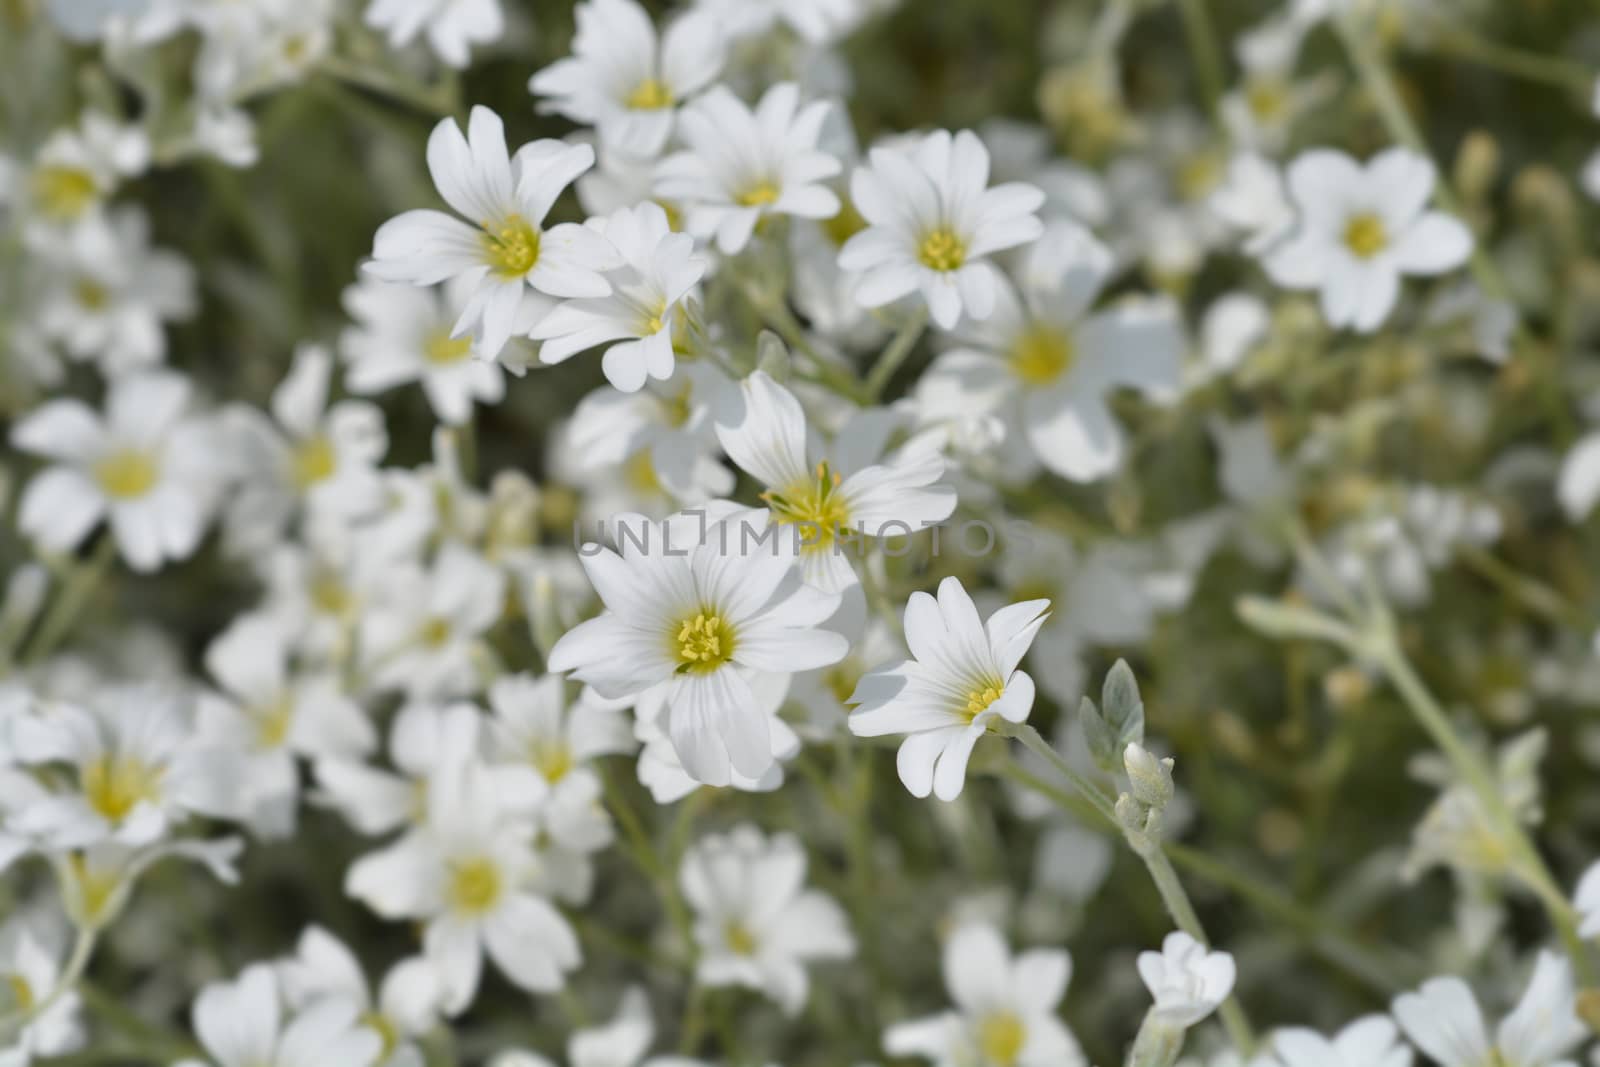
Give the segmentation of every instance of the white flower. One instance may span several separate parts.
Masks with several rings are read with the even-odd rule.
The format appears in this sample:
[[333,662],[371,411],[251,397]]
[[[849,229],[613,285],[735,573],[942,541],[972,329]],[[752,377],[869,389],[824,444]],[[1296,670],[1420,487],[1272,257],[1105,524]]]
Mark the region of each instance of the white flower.
[[1045,196],[1033,185],[1014,181],[989,188],[989,154],[980,139],[968,130],[953,135],[942,130],[927,135],[910,150],[882,147],[871,149],[869,166],[856,168],[851,180],[851,201],[870,226],[849,239],[839,253],[840,268],[862,274],[854,295],[864,307],[877,308],[919,291],[937,325],[952,329],[964,314],[976,319],[987,319],[994,309],[998,282],[995,269],[986,259],[995,252],[1032,242],[1044,231],[1036,214]]
[[474,692],[481,686],[476,654],[482,636],[500,618],[505,602],[505,576],[473,551],[453,542],[443,546],[430,570],[422,574],[409,567],[383,591],[384,598],[373,604],[361,624],[362,647],[375,684],[381,688],[402,688],[412,699],[454,697]]
[[1350,1023],[1330,1040],[1310,1028],[1290,1027],[1278,1030],[1272,1037],[1273,1048],[1284,1067],[1410,1067],[1413,1058],[1411,1049],[1400,1040],[1396,1025],[1388,1016],[1375,1014],[1362,1017]]
[[494,360],[476,356],[472,339],[452,337],[453,324],[467,297],[459,283],[439,289],[427,290],[364,278],[345,290],[342,303],[356,323],[341,335],[340,350],[347,363],[346,384],[353,393],[370,396],[407,383],[419,382],[434,413],[448,425],[463,425],[471,419],[474,403],[498,404],[505,395],[504,371]]
[[360,1024],[358,1003],[341,997],[320,1000],[294,1013],[286,1013],[272,966],[259,963],[246,969],[235,981],[215,983],[204,988],[193,1006],[193,1028],[209,1060],[183,1059],[174,1067],[204,1067],[207,1062],[223,1067],[311,1067],[334,1063],[356,1067],[375,1067],[383,1044],[378,1032]]
[[[57,987],[62,978],[60,953],[41,939],[19,915],[0,926],[0,1018],[7,1026],[0,1030],[0,1063],[8,1067],[26,1067],[36,1057],[55,1057],[74,1052],[84,1046],[85,1036],[81,1018],[81,997],[71,988],[57,995]],[[8,1028],[15,1021],[14,1012],[22,1012],[23,1022],[18,1030]]]
[[[666,729],[670,716],[671,685],[666,683],[655,687],[633,700],[635,716],[634,734],[642,744],[636,770],[639,782],[648,789],[656,803],[666,805],[687,797],[703,786],[685,768]],[[773,762],[760,776],[747,776],[734,769],[726,786],[741,792],[774,792],[785,782],[784,762],[793,759],[801,749],[801,739],[780,714],[790,679],[785,675],[761,674],[751,678],[752,701],[747,707],[748,713],[766,715]]]
[[807,856],[798,838],[785,832],[768,839],[755,826],[745,823],[727,833],[703,836],[685,855],[679,879],[687,903],[694,912],[694,937],[698,948],[695,982],[710,987],[735,985],[758,990],[777,1002],[786,1015],[796,1015],[806,1002],[809,984],[805,963],[814,960],[851,959],[856,949],[846,916],[835,900],[820,891],[804,889]]
[[1404,148],[1392,148],[1371,159],[1364,167],[1342,152],[1325,148],[1303,153],[1288,168],[1288,190],[1298,215],[1296,230],[1269,250],[1263,263],[1276,283],[1291,289],[1320,290],[1322,310],[1330,325],[1371,333],[1385,321],[1398,298],[1401,274],[1440,275],[1460,266],[1471,254],[1474,237],[1464,224],[1453,216],[1426,209],[1437,178],[1429,160]]
[[329,998],[353,1003],[361,1010],[361,1024],[379,1034],[384,1047],[375,1067],[421,1067],[423,1060],[415,1040],[438,1024],[439,980],[430,965],[419,956],[402,960],[388,971],[375,999],[357,956],[344,944],[319,926],[310,926],[301,934],[295,956],[277,963],[277,973],[288,1008],[301,1011]]
[[[567,1042],[567,1067],[708,1067],[701,1061],[678,1055],[645,1057],[655,1035],[655,1028],[644,990],[632,985],[624,993],[616,1016],[609,1023],[575,1030]],[[541,1055],[523,1050],[507,1050],[489,1060],[489,1067],[553,1067],[551,1061]]]
[[956,506],[956,494],[940,481],[946,465],[932,448],[908,448],[881,463],[867,464],[887,436],[890,424],[865,412],[847,424],[836,438],[829,458],[812,448],[805,413],[795,395],[761,370],[745,378],[737,392],[730,391],[716,416],[717,436],[730,459],[766,487],[762,497],[784,538],[798,545],[808,582],[827,592],[839,592],[859,581],[849,557],[862,554],[864,539],[906,537],[947,519]]
[[385,31],[390,47],[399,49],[423,35],[434,54],[451,67],[464,68],[469,64],[471,46],[475,44],[492,44],[499,41],[504,31],[504,18],[498,0],[372,0],[365,11],[364,22],[373,28]]
[[730,256],[741,252],[762,219],[781,214],[811,219],[830,219],[841,210],[838,196],[822,182],[841,173],[840,160],[817,147],[831,105],[824,100],[801,105],[799,86],[786,82],[769,88],[753,111],[724,87],[716,86],[686,108],[680,119],[680,136],[688,147],[658,164],[657,192],[686,205],[688,231],[706,239],[714,236],[719,249]]
[[890,1055],[923,1057],[942,1067],[976,1063],[996,1067],[1083,1067],[1087,1062],[1080,1047],[1057,1013],[1071,976],[1071,957],[1065,950],[1032,949],[1013,956],[999,931],[986,923],[968,921],[958,928],[943,945],[942,968],[945,985],[955,1003],[955,1010],[889,1027],[884,1036],[884,1048]]
[[714,20],[695,11],[677,17],[660,38],[646,10],[633,0],[588,0],[576,7],[572,56],[560,60],[531,76],[529,91],[548,100],[542,107],[596,128],[605,142],[634,157],[651,157],[661,150],[672,132],[676,107],[717,79],[724,62],[725,42]]
[[52,400],[22,419],[10,433],[13,446],[57,462],[33,478],[22,497],[19,526],[49,552],[74,550],[103,518],[108,520],[123,557],[134,570],[153,571],[167,561],[186,558],[196,550],[209,516],[219,477],[218,456],[210,426],[184,415],[190,396],[189,382],[178,375],[160,372],[127,376],[111,384],[103,418],[75,399]]
[[620,254],[625,264],[608,277],[613,290],[609,296],[567,301],[551,311],[531,331],[532,338],[542,341],[539,352],[541,362],[555,364],[593,346],[606,345],[601,365],[610,384],[625,392],[636,392],[649,379],[665,380],[672,377],[675,365],[673,342],[674,321],[685,297],[705,273],[708,264],[694,253],[693,238],[672,232],[665,212],[658,204],[647,202],[589,221],[588,226],[606,238]]
[[[714,401],[731,385],[730,379],[707,360],[680,363],[669,383],[649,382],[638,393],[624,394],[611,387],[601,387],[581,400],[555,446],[554,465],[560,477],[584,488],[586,496],[585,518],[595,522],[625,510],[650,511],[657,499],[662,504],[652,514],[664,515],[687,503],[726,496],[735,486],[734,474],[718,461],[719,450],[712,418]],[[608,472],[618,484],[616,493],[605,493]]]
[[837,599],[802,584],[795,560],[759,511],[708,521],[706,512],[686,513],[658,524],[636,522],[619,532],[619,552],[597,545],[585,545],[582,563],[607,610],[570,631],[552,648],[547,665],[551,671],[571,671],[609,700],[635,695],[664,683],[669,684],[667,730],[687,772],[705,784],[726,785],[733,770],[748,777],[761,777],[773,763],[769,717],[750,707],[754,674],[789,674],[838,661],[847,651],[843,637],[815,627],[835,609]]
[[484,953],[518,987],[533,992],[553,992],[565,985],[565,974],[579,966],[580,952],[576,936],[564,917],[546,900],[527,889],[536,864],[527,815],[542,798],[539,782],[527,771],[515,776],[468,762],[441,769],[429,782],[426,824],[389,847],[358,860],[346,874],[346,891],[389,920],[411,919],[424,922],[424,954],[439,973],[443,987],[442,1007],[447,1015],[456,1016],[471,1004],[480,982]]
[[1591,432],[1578,440],[1563,458],[1556,486],[1556,496],[1570,521],[1579,522],[1586,518],[1600,500],[1600,432]]
[[1207,202],[1212,212],[1245,237],[1244,250],[1251,255],[1260,256],[1294,229],[1295,211],[1289,200],[1281,167],[1255,153],[1243,152],[1230,159],[1223,181],[1209,194]]
[[472,704],[458,704],[445,708],[415,702],[402,708],[391,723],[387,752],[395,771],[380,769],[357,761],[332,757],[319,759],[314,766],[322,801],[333,808],[359,833],[378,836],[410,824],[420,825],[426,815],[425,804],[435,772],[466,761],[478,751],[481,715]]
[[148,220],[136,207],[119,208],[105,223],[75,227],[54,265],[58,274],[40,313],[40,327],[74,359],[95,359],[107,377],[161,363],[167,348],[163,323],[190,317],[195,307],[193,270],[181,256],[168,250],[150,248]]
[[137,848],[157,841],[191,814],[235,819],[241,808],[236,788],[240,761],[237,753],[197,740],[186,700],[166,687],[129,685],[101,689],[86,705],[54,704],[12,723],[11,735],[20,762],[31,766],[59,764],[69,768],[68,787],[41,797],[13,816],[12,828],[55,850],[75,849],[106,841]]
[[1579,935],[1584,938],[1593,938],[1600,935],[1600,862],[1596,862],[1588,867],[1580,878],[1573,896],[1573,903],[1580,920]]
[[225,526],[228,543],[241,552],[264,550],[278,542],[284,529],[301,507],[311,516],[353,517],[372,512],[382,503],[382,483],[376,467],[389,447],[382,411],[369,402],[354,399],[328,404],[333,367],[333,356],[320,345],[302,345],[288,373],[271,396],[271,421],[255,408],[241,404],[227,410],[226,421],[239,455],[241,488],[226,510]]
[[1184,342],[1179,312],[1169,299],[1130,297],[1096,313],[1090,310],[1114,271],[1114,255],[1076,223],[1056,221],[1027,253],[1020,268],[1021,286],[1015,289],[1003,276],[995,280],[993,312],[985,321],[967,324],[955,334],[959,347],[941,356],[925,377],[951,380],[978,410],[997,409],[1011,430],[1026,440],[1045,467],[1063,477],[1084,483],[1115,472],[1123,457],[1123,434],[1107,404],[1112,391],[1127,386],[1161,402],[1178,398]]
[[1566,1058],[1590,1033],[1576,1013],[1574,986],[1570,962],[1553,952],[1540,951],[1528,987],[1516,1008],[1499,1023],[1492,1040],[1477,1002],[1466,982],[1454,977],[1440,977],[1424,982],[1418,991],[1397,996],[1392,1006],[1393,1014],[1411,1042],[1442,1067],[1547,1067],[1570,1064]]
[[926,797],[931,791],[942,800],[952,800],[962,792],[968,760],[979,737],[1000,718],[1015,724],[1027,720],[1036,692],[1031,676],[1016,668],[1048,615],[1049,600],[1031,600],[1000,609],[984,623],[959,579],[952,576],[941,581],[936,598],[918,590],[909,597],[904,615],[905,637],[912,659],[874,669],[862,678],[849,702],[860,706],[848,716],[852,733],[865,737],[907,733],[896,760],[900,777],[913,796]]
[[472,291],[452,333],[472,333],[485,357],[497,356],[515,330],[528,302],[539,303],[532,290],[554,297],[601,297],[611,290],[602,273],[619,265],[618,256],[601,235],[581,225],[568,223],[544,228],[544,220],[562,191],[594,163],[593,148],[549,139],[532,142],[508,156],[502,121],[492,110],[474,106],[466,136],[451,118],[442,120],[430,136],[427,155],[429,169],[440,195],[467,223],[437,210],[412,210],[386,222],[374,237],[373,258],[365,268],[379,279],[428,286],[460,275]]
[[85,112],[77,129],[58,130],[44,142],[13,193],[0,187],[0,196],[19,205],[23,214],[30,216],[29,239],[35,243],[55,243],[62,231],[92,218],[125,179],[143,172],[149,164],[150,144],[139,125],[123,125],[96,111]]
[[338,678],[326,674],[295,677],[290,674],[288,638],[277,622],[260,615],[241,617],[211,644],[206,653],[206,667],[223,692],[200,697],[197,724],[200,735],[246,755],[240,779],[234,782],[258,833],[283,837],[293,833],[300,796],[296,758],[358,758],[375,748],[378,734],[361,708],[342,694]]
[[1184,1028],[1191,1027],[1212,1013],[1231,994],[1236,974],[1235,962],[1231,954],[1221,951],[1210,951],[1185,932],[1175,931],[1166,935],[1160,952],[1146,951],[1140,954],[1137,961],[1138,972],[1155,1002],[1151,1010],[1154,1016],[1169,1025]]

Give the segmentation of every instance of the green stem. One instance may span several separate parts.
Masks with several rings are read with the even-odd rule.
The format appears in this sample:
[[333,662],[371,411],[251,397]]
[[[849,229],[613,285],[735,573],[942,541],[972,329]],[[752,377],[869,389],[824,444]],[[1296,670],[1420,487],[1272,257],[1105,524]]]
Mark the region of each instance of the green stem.
[[918,309],[903,325],[872,367],[865,381],[864,393],[867,402],[876,402],[892,377],[904,362],[924,332],[928,321],[928,311],[925,306]]
[[1224,67],[1218,41],[1207,7],[1209,0],[1178,0],[1178,7],[1182,17],[1189,50],[1194,61],[1205,106],[1213,121],[1218,120],[1220,103],[1224,90]]
[[[1051,764],[1091,806],[1095,812],[1112,825],[1121,828],[1124,839],[1144,863],[1170,915],[1179,928],[1202,944],[1210,946],[1211,942],[1158,837],[1146,834],[1136,834],[1123,825],[1105,791],[1097,784],[1075,770],[1047,743],[1033,726],[1025,724],[1002,727],[1004,735],[1018,738],[1030,750]],[[1219,1015],[1240,1055],[1248,1057],[1255,1045],[1253,1031],[1241,1006],[1235,997],[1230,996],[1219,1009]]]
[[347,85],[373,92],[433,116],[447,117],[455,113],[454,93],[448,81],[432,87],[406,83],[385,72],[364,67],[337,56],[328,56],[319,62],[318,69],[328,76]]
[[66,636],[108,571],[115,557],[116,541],[108,530],[101,537],[89,558],[74,565],[69,576],[19,659],[22,666],[32,666],[52,654]]
[[1587,94],[1593,82],[1593,75],[1580,64],[1552,55],[1526,51],[1485,39],[1463,29],[1459,23],[1444,23],[1440,21],[1430,39],[1430,47],[1435,51],[1475,62],[1505,74],[1580,94]]

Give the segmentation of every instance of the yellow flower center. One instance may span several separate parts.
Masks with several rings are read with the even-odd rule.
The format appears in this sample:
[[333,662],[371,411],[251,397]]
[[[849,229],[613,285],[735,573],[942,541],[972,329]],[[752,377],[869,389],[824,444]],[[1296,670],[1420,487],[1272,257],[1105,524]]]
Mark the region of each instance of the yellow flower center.
[[823,231],[834,246],[841,246],[857,233],[866,228],[867,222],[850,200],[841,197],[841,209],[836,215],[822,222]]
[[41,213],[60,222],[79,218],[96,199],[99,191],[93,175],[79,168],[59,165],[48,165],[38,168],[32,178],[33,199]]
[[735,637],[732,627],[718,614],[704,610],[684,619],[674,632],[674,644],[679,673],[709,673],[721,667],[731,659],[735,646]]
[[671,427],[683,427],[689,420],[692,413],[692,385],[686,382],[673,396],[663,401],[663,417]]
[[336,616],[343,616],[349,612],[353,604],[351,594],[337,575],[325,572],[314,576],[308,586],[307,594],[314,609],[321,614]]
[[824,461],[818,463],[813,480],[797,483],[781,491],[772,490],[762,494],[761,499],[768,504],[776,522],[803,525],[802,551],[817,551],[833,543],[849,524],[849,511],[845,501],[836,491],[841,482],[840,476]]
[[627,96],[623,102],[628,108],[636,110],[658,110],[672,107],[675,101],[671,88],[659,79],[647,78],[639,83]]
[[1017,1061],[1025,1042],[1026,1034],[1024,1025],[1016,1015],[1010,1012],[998,1011],[985,1017],[978,1026],[978,1046],[983,1062],[991,1067],[1009,1067]]
[[522,276],[538,262],[541,243],[540,231],[520,215],[512,214],[495,225],[485,224],[483,240],[485,255],[490,265],[497,273],[509,277]]
[[780,188],[770,180],[762,179],[751,185],[738,194],[736,201],[739,205],[749,207],[758,207],[772,204],[780,197]]
[[76,909],[82,917],[92,921],[102,917],[108,910],[122,882],[121,873],[113,869],[91,870],[83,854],[75,854],[69,858],[69,866],[72,876],[72,890],[76,898]]
[[1359,258],[1366,259],[1375,256],[1388,245],[1388,237],[1382,219],[1374,213],[1367,212],[1354,215],[1347,220],[1343,236],[1345,244]]
[[255,710],[253,716],[256,728],[256,739],[260,748],[270,750],[281,747],[287,739],[293,721],[294,703],[286,694],[269,705]]
[[947,272],[959,269],[966,261],[967,247],[964,241],[948,228],[941,228],[928,233],[923,239],[918,250],[918,257],[921,263],[933,270]]
[[1058,329],[1043,325],[1033,325],[1019,338],[1011,353],[1011,363],[1014,373],[1025,382],[1036,385],[1047,384],[1056,380],[1071,367],[1075,359],[1075,348],[1071,337]]
[[1177,169],[1176,186],[1180,196],[1189,201],[1199,200],[1210,194],[1216,187],[1222,177],[1223,163],[1215,151],[1201,151],[1193,154],[1184,159]]
[[576,765],[570,746],[563,740],[540,739],[535,741],[530,745],[529,760],[549,783],[556,783],[563,779]]
[[682,232],[684,221],[683,213],[678,206],[670,202],[658,199],[654,201],[659,207],[661,207],[667,218],[669,229],[674,232]]
[[1289,99],[1288,87],[1279,78],[1254,80],[1249,86],[1246,92],[1246,100],[1250,111],[1259,120],[1270,121],[1282,115],[1286,110]]
[[453,338],[446,330],[440,330],[429,336],[425,342],[423,350],[425,359],[430,365],[445,366],[457,363],[469,356],[472,346],[472,337]]
[[14,1009],[24,1015],[31,1013],[36,1001],[30,985],[25,978],[17,974],[6,974],[4,984],[0,989],[8,993],[8,1002],[0,1002],[0,1016],[8,1015]]
[[302,490],[321,483],[333,475],[337,466],[337,454],[327,437],[319,434],[300,443],[295,447],[291,460],[292,475],[295,485]]
[[436,649],[444,646],[450,639],[453,630],[448,620],[436,616],[426,621],[419,632],[418,639],[425,646]]
[[155,460],[145,452],[131,449],[112,452],[95,464],[94,473],[96,480],[107,495],[117,499],[130,499],[142,497],[151,490],[157,481],[159,472]]
[[78,303],[85,309],[91,311],[103,310],[110,302],[110,292],[106,287],[90,278],[80,278],[74,287],[75,296]]
[[831,693],[840,704],[845,704],[853,694],[863,672],[853,657],[849,657],[825,671],[824,682]]
[[377,1034],[380,1038],[381,1046],[378,1062],[382,1063],[394,1052],[399,1042],[399,1035],[394,1024],[385,1016],[377,1012],[368,1012],[360,1017],[359,1024]]
[[159,797],[162,769],[149,767],[132,756],[103,756],[85,767],[81,773],[81,784],[87,801],[95,811],[109,821],[118,822],[128,815],[141,801],[153,801]]
[[491,910],[501,897],[503,887],[501,874],[496,864],[490,859],[481,857],[451,864],[446,893],[448,904],[456,912],[479,915]]
[[641,336],[651,336],[661,331],[666,324],[666,318],[668,311],[666,300],[662,299],[642,311],[641,315],[640,330]]
[[744,923],[736,919],[727,921],[724,930],[724,936],[729,949],[736,954],[746,956],[754,955],[757,948],[757,942],[755,936]]
[[630,488],[639,493],[653,495],[662,492],[662,487],[654,467],[650,449],[641,449],[626,461],[623,473],[624,480]]
[[1004,693],[1004,685],[997,680],[990,684],[986,684],[984,688],[971,690],[968,694],[968,700],[964,710],[969,721],[974,719],[1002,697]]

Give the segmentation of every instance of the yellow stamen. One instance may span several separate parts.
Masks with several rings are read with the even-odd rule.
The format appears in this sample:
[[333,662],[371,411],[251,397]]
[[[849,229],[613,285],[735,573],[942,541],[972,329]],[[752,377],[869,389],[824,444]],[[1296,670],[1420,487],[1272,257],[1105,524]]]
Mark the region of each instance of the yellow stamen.
[[474,915],[479,915],[491,910],[501,897],[503,885],[500,872],[496,864],[488,858],[475,858],[451,865],[446,892],[447,901],[453,911]]
[[998,1011],[985,1017],[980,1023],[978,1029],[978,1046],[983,1062],[990,1067],[1011,1067],[1017,1060],[1025,1043],[1026,1033],[1021,1020],[1012,1012]]
[[507,277],[518,277],[528,272],[538,261],[541,244],[541,232],[520,215],[512,214],[493,225],[485,224],[483,242],[486,258],[496,272]]
[[441,330],[429,335],[424,344],[424,358],[430,365],[445,366],[457,363],[468,357],[472,347],[472,337],[453,338],[446,330]]
[[924,237],[918,251],[918,258],[926,266],[936,271],[947,272],[959,269],[966,260],[967,248],[965,243],[953,232],[945,227],[931,232]]
[[628,108],[636,110],[658,110],[672,107],[675,101],[670,87],[660,80],[653,78],[648,78],[641,82],[629,93],[624,102]]
[[1373,213],[1368,212],[1354,215],[1348,219],[1343,236],[1345,244],[1358,258],[1367,259],[1373,257],[1383,250],[1388,244],[1388,238],[1382,218]]
[[444,646],[450,639],[452,632],[452,628],[448,620],[440,617],[434,617],[425,622],[420,631],[418,637],[419,641],[427,647],[436,649]]
[[780,196],[780,188],[770,180],[763,179],[748,187],[736,196],[736,201],[739,205],[748,207],[769,205],[775,202]]
[[780,523],[803,525],[802,551],[817,551],[834,542],[849,526],[849,511],[845,500],[835,492],[842,481],[837,472],[833,472],[827,462],[818,462],[813,480],[794,484],[780,491],[774,490],[762,494],[761,499],[768,504],[775,520]]
[[268,750],[279,748],[287,739],[293,721],[294,703],[289,697],[283,696],[271,705],[256,710],[254,714],[256,729],[256,739],[260,748]]
[[133,756],[103,756],[81,770],[81,785],[88,803],[98,813],[110,822],[120,822],[142,801],[153,801],[159,797],[162,769],[149,767]]
[[730,625],[718,614],[704,610],[684,620],[674,633],[675,653],[680,673],[709,673],[719,668],[730,660],[735,646],[735,636]]
[[27,980],[18,974],[3,975],[4,983],[0,988],[8,992],[9,1004],[0,1000],[0,1017],[9,1014],[11,1009],[15,1009],[24,1016],[29,1015],[37,1001]]
[[577,765],[570,747],[564,740],[537,740],[530,745],[529,760],[540,772],[547,782],[556,783],[563,779]]
[[1075,347],[1070,336],[1059,330],[1043,325],[1033,325],[1019,338],[1011,353],[1011,365],[1015,374],[1025,382],[1037,385],[1053,382],[1069,369],[1075,360]]
[[969,720],[974,719],[1002,697],[1004,690],[1004,685],[997,681],[992,684],[988,684],[982,690],[976,689],[969,692],[968,701],[964,710]]
[[1283,115],[1288,106],[1289,96],[1288,88],[1282,80],[1274,78],[1264,78],[1253,81],[1246,91],[1246,100],[1250,111],[1259,120],[1269,122]]
[[101,487],[109,496],[119,499],[132,499],[142,497],[152,489],[157,482],[159,472],[155,461],[149,454],[132,449],[112,452],[94,465],[94,475]]
[[630,488],[639,493],[652,495],[660,493],[663,488],[654,467],[650,449],[641,449],[626,461],[623,472],[623,478]]
[[857,233],[866,228],[867,222],[850,200],[841,197],[841,209],[836,215],[822,222],[823,231],[833,245],[841,246]]
[[724,936],[729,949],[738,955],[749,956],[753,955],[757,948],[757,942],[753,933],[740,921],[735,919],[727,922],[724,929]]
[[47,165],[37,169],[32,178],[31,185],[34,202],[42,214],[59,221],[68,221],[81,217],[97,198],[99,190],[93,175],[79,168],[60,165]]
[[80,278],[74,287],[75,296],[78,303],[84,308],[91,311],[103,310],[110,302],[110,292],[106,287],[90,278]]
[[292,474],[295,485],[302,490],[321,483],[333,475],[337,467],[337,454],[327,437],[319,434],[302,442],[295,447],[291,460]]

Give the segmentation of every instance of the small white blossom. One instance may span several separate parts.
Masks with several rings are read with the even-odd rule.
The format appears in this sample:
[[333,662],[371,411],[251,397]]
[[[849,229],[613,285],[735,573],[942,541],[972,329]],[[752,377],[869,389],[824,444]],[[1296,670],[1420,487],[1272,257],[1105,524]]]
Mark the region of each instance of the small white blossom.
[[1471,988],[1458,977],[1440,977],[1424,982],[1418,991],[1400,995],[1392,1005],[1393,1014],[1411,1041],[1441,1067],[1548,1067],[1572,1062],[1566,1058],[1590,1033],[1576,1013],[1576,998],[1570,962],[1553,952],[1539,952],[1527,989],[1515,1009],[1501,1020],[1491,1037]]
[[1235,961],[1228,952],[1209,950],[1189,935],[1179,930],[1166,935],[1160,952],[1146,951],[1140,954],[1137,961],[1139,974],[1154,1000],[1153,1015],[1168,1025],[1183,1028],[1191,1027],[1212,1013],[1232,992],[1236,974]]

